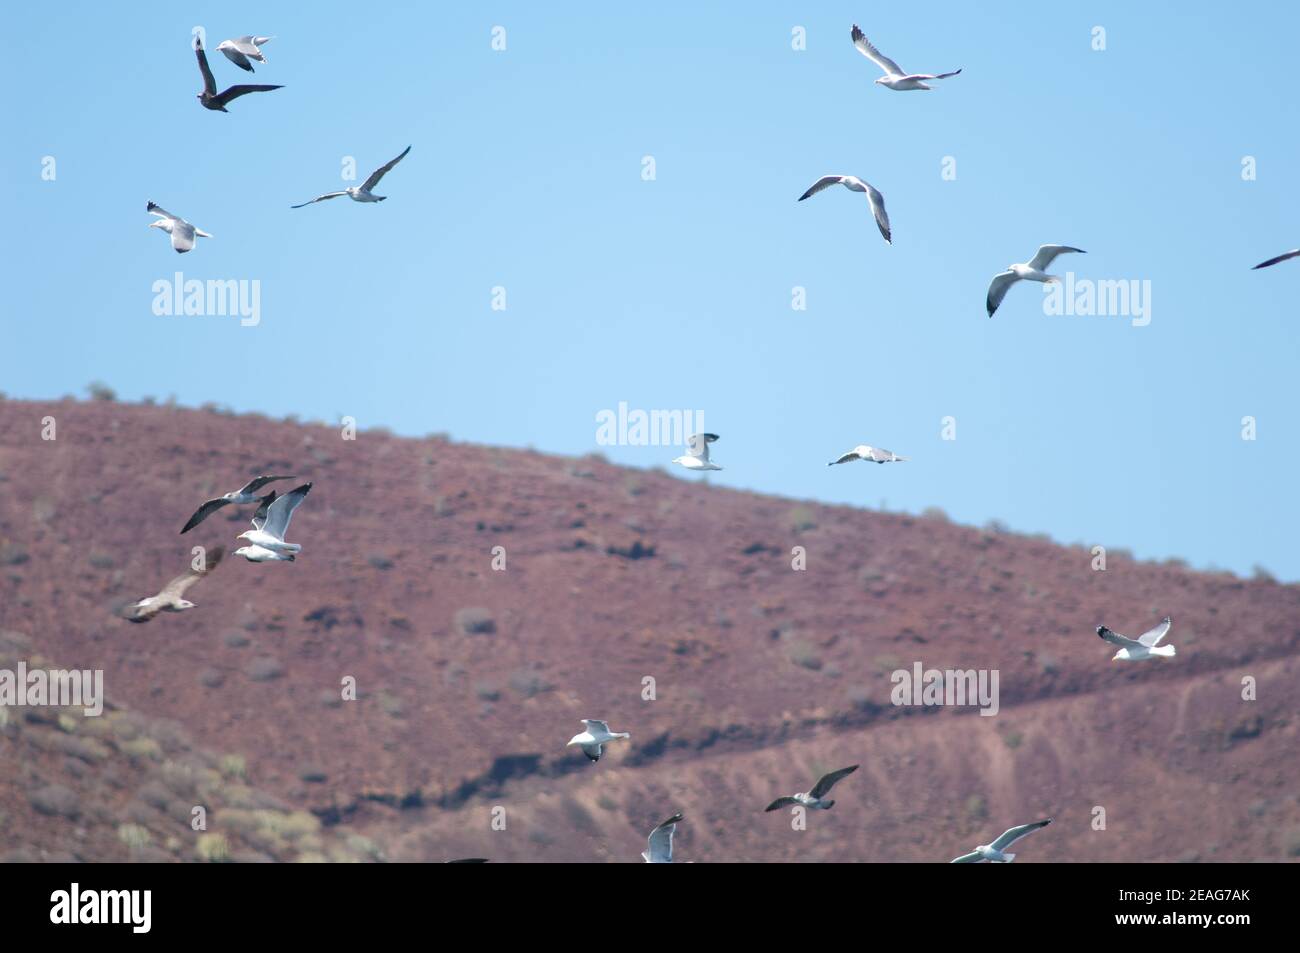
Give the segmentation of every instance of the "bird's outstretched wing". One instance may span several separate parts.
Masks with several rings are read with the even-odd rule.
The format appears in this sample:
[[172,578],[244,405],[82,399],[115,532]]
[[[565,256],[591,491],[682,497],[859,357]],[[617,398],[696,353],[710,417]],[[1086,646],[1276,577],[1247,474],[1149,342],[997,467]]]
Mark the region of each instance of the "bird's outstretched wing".
[[213,97],[213,101],[223,107],[235,99],[250,93],[275,90],[281,88],[281,85],[252,84],[243,84],[229,87],[218,96]]
[[582,724],[587,727],[589,731],[596,732],[602,732],[608,734],[609,730],[607,723],[602,720],[592,719],[583,719]]
[[1142,645],[1149,648],[1157,646],[1168,632],[1171,626],[1171,617],[1166,616],[1161,623],[1139,637],[1138,642]]
[[178,216],[174,215],[152,201],[148,201],[146,207],[148,212],[160,218],[176,221],[180,220]]
[[372,173],[361,187],[362,191],[368,192],[375,188],[384,176],[409,153],[411,146],[409,146],[399,155]]
[[1014,272],[1009,270],[1000,273],[994,277],[989,287],[986,299],[986,308],[990,319],[1000,305],[1008,290],[1019,279]]
[[1251,270],[1255,270],[1271,266],[1295,257],[1300,257],[1300,249],[1294,249],[1260,263]]
[[264,486],[271,482],[287,479],[291,479],[292,475],[266,475],[256,477],[241,487],[238,493],[242,494],[253,495]]
[[922,81],[929,80],[940,80],[953,77],[961,73],[963,69],[959,69],[954,71],[940,74],[914,74],[915,78]]
[[307,483],[292,490],[288,493],[278,498],[268,507],[266,520],[262,530],[283,541],[287,531],[290,520],[295,510],[302,502],[312,487],[313,483]]
[[709,454],[708,445],[720,439],[717,434],[707,433],[698,433],[689,436],[687,441],[688,445],[688,452],[693,456],[698,457],[705,462],[709,462]]
[[182,597],[186,590],[204,576],[213,571],[221,562],[225,552],[224,547],[218,546],[206,551],[202,568],[197,570],[193,568],[171,580],[158,595],[160,602],[169,603]]
[[1060,245],[1042,245],[1028,264],[1031,268],[1042,271],[1049,267],[1056,257],[1065,253],[1086,253],[1081,249]]
[[291,208],[295,209],[304,207],[308,205],[342,196],[349,194],[344,190],[323,194],[307,202],[296,205],[292,205]]
[[179,533],[184,534],[196,526],[213,513],[230,502],[223,498],[216,498],[203,503],[190,518]]
[[953,859],[950,863],[980,863],[983,859],[982,855],[978,852],[972,852]]
[[851,29],[851,38],[854,45],[862,54],[871,60],[884,71],[885,75],[906,75],[896,62],[882,54],[867,38],[855,23]]
[[204,87],[205,92],[210,96],[216,95],[216,87],[215,80],[209,66],[202,44],[201,40],[196,38],[195,45],[195,51],[199,67],[203,77]]
[[1018,840],[1052,823],[1051,818],[1011,828],[998,837],[990,846],[995,850],[1003,851]]
[[656,863],[670,863],[672,859],[672,843],[675,832],[676,824],[683,820],[683,814],[678,812],[655,827],[649,835],[647,851],[642,856],[647,862]]
[[857,770],[860,765],[856,764],[827,774],[820,778],[809,793],[814,797],[821,798],[828,794],[837,782]]
[[1121,648],[1133,649],[1142,647],[1142,643],[1128,638],[1117,633],[1103,625],[1099,625],[1096,630],[1098,635],[1104,640]]
[[843,183],[845,176],[841,175],[832,174],[822,176],[799,197],[798,201],[802,201],[832,186]]
[[242,69],[249,72],[256,72],[247,56],[237,48],[233,47],[220,48],[222,53],[232,62],[237,66]]
[[799,803],[793,796],[784,796],[778,798],[772,802],[765,808],[765,812],[770,812],[787,806],[791,806]]
[[267,514],[270,504],[274,502],[277,497],[277,492],[273,490],[269,494],[259,500],[259,505],[251,520],[251,524],[255,530],[261,530],[265,523]]
[[846,452],[837,459],[828,463],[828,466],[846,463],[861,459],[861,457],[856,449]]
[[882,194],[869,184],[866,183],[869,204],[877,225],[886,242],[892,244],[891,229]]

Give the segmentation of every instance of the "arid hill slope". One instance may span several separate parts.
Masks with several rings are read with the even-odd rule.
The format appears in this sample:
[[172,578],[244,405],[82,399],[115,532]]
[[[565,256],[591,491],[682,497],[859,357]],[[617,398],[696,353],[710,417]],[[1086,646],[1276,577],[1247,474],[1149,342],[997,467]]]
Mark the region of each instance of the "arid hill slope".
[[[24,649],[68,667],[104,669],[108,697],[141,721],[184,733],[184,744],[142,752],[158,773],[185,756],[212,771],[238,764],[235,804],[252,788],[294,820],[306,844],[232,841],[232,854],[437,860],[469,853],[513,860],[636,860],[650,826],[680,808],[682,860],[945,860],[1015,823],[1051,813],[1059,823],[1023,844],[1022,860],[1284,860],[1300,853],[1295,683],[1300,674],[1300,588],[1132,561],[1112,552],[1105,572],[1093,572],[1087,550],[922,518],[760,496],[582,459],[364,432],[346,442],[337,428],[114,402],[0,402],[0,629],[25,635]],[[232,558],[189,592],[198,608],[137,626],[114,617],[117,606],[154,591],[188,564],[192,545],[233,547],[251,512],[228,507],[182,538],[177,531],[198,503],[269,471],[315,482],[289,533],[305,550],[296,563],[256,565]],[[79,823],[32,807],[32,791],[51,785],[133,786],[136,777],[96,777],[117,761],[33,755],[17,731],[44,724],[12,714],[0,740],[8,781],[0,786],[0,836],[24,857],[40,859],[53,825]],[[995,718],[956,708],[902,709],[890,704],[890,673],[920,660],[927,668],[997,669],[1002,709]],[[772,796],[806,789],[817,772],[855,761],[864,768],[836,789],[837,807],[795,833],[787,815],[761,813]],[[1132,636],[1172,613],[1177,659],[1122,666],[1092,631],[1100,621]],[[595,765],[564,745],[587,716],[633,734]],[[111,837],[96,832],[58,846],[84,859],[119,859]],[[197,857],[189,825],[172,818],[178,860]],[[1258,702],[1240,698],[1244,675],[1258,680]],[[342,701],[340,683],[351,676],[361,698]],[[56,418],[57,440],[41,440],[43,417]],[[1106,808],[1107,830],[1091,830],[1094,806]],[[792,548],[806,550],[807,571],[792,570]],[[504,809],[506,831],[490,830],[493,807]],[[504,547],[505,571],[493,570],[494,548]]]

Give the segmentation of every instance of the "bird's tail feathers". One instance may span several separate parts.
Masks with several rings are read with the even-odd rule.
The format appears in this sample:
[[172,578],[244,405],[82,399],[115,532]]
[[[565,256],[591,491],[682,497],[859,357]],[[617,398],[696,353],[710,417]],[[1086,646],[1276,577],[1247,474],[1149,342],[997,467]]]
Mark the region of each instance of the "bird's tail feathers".
[[1167,657],[1174,657],[1176,654],[1176,646],[1172,645],[1160,646],[1154,647],[1150,650],[1151,654]]
[[1004,853],[1004,859],[1000,861],[995,861],[1001,863],[1009,863],[1015,860],[1016,854],[1014,853]]

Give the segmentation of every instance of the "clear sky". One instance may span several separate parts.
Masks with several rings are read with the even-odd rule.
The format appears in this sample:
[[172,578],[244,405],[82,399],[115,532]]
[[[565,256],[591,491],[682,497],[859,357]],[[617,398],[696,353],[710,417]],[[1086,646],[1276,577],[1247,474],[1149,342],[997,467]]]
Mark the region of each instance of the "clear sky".
[[[1259,563],[1286,580],[1300,579],[1296,531],[1299,260],[1254,273],[1251,265],[1300,244],[1300,126],[1294,121],[1296,5],[1272,3],[1250,15],[1212,3],[679,4],[680,12],[625,4],[23,3],[8,10],[0,155],[4,301],[0,388],[12,397],[55,398],[102,379],[130,401],[146,395],[312,419],[353,415],[361,426],[571,454],[600,450],[617,463],[650,468],[679,454],[677,447],[596,447],[596,414],[617,407],[697,410],[716,433],[714,484],[911,512],[935,505],[963,523],[1000,519],[1015,529],[1247,572]],[[1040,285],[1018,284],[991,321],[983,310],[989,278],[1048,242],[1087,249],[1054,265],[1081,278],[1150,281],[1150,318],[1045,315]],[[260,281],[260,321],[153,314],[154,283],[181,270],[186,278]],[[932,92],[891,93],[848,39],[852,22],[909,71],[965,70]],[[280,82],[286,88],[237,100],[226,115],[199,107],[192,27],[204,26],[217,83]],[[289,205],[341,187],[343,157],[356,157],[358,180],[411,144],[412,152],[381,184],[379,206],[340,199],[291,211]],[[892,248],[875,231],[864,197],[838,188],[798,204],[803,189],[828,172],[859,174],[884,192],[895,234]],[[182,257],[148,224],[150,199],[217,236]],[[251,32],[276,35],[252,78],[216,53],[217,41]],[[913,457],[902,466],[824,465],[863,441]],[[1257,418],[1257,440],[1240,438],[1246,415]],[[807,311],[791,309],[794,287],[806,288]],[[943,417],[955,417],[957,440],[941,439]],[[793,28],[806,29],[806,51],[792,50]],[[493,26],[505,27],[506,50],[493,50]],[[505,288],[506,311],[491,309],[496,286]],[[1256,180],[1242,179],[1245,156],[1255,157]]]

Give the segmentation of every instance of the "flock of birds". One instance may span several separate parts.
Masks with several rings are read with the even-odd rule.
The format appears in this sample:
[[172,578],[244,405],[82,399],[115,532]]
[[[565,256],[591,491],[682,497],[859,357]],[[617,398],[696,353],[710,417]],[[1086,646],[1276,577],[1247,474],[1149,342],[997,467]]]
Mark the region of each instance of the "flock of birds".
[[[259,475],[238,489],[201,503],[179,531],[183,536],[225,506],[258,504],[251,520],[252,528],[237,537],[248,542],[234,552],[253,563],[294,561],[303,548],[284,539],[291,518],[314,484],[307,482],[281,496],[274,490],[263,496],[257,494],[270,483],[293,478],[287,475]],[[173,579],[157,593],[125,606],[121,615],[130,622],[145,623],[164,612],[182,612],[197,605],[184,596],[193,585],[216,569],[224,557],[224,547],[218,546],[206,551],[189,570]],[[1134,641],[1100,624],[1096,629],[1097,635],[1118,648],[1111,661],[1140,661],[1176,655],[1174,645],[1159,645],[1172,626],[1168,616],[1158,625]],[[808,791],[776,798],[765,809],[765,813],[788,807],[828,811],[837,802],[827,797],[834,785],[858,769],[856,764],[823,775]],[[582,719],[584,730],[573,736],[565,747],[578,747],[592,764],[599,761],[609,743],[632,738],[629,732],[612,731],[603,719]],[[1026,835],[1053,822],[1051,818],[1009,829],[988,845],[979,845],[971,852],[955,859],[953,863],[983,862],[1006,863],[1015,858],[1004,849]],[[684,819],[680,811],[652,829],[643,858],[650,863],[671,863],[676,825]],[[859,460],[881,463],[907,460],[891,452],[861,445],[827,465],[834,465]],[[690,439],[701,455],[677,458],[692,469],[721,469],[708,461],[707,446],[719,438],[714,434],[696,434]],[[482,858],[466,858],[457,862],[477,862]]]
[[[208,62],[201,37],[196,37],[194,47],[199,68],[203,78],[203,89],[196,97],[205,109],[229,113],[227,105],[238,98],[251,93],[272,91],[283,87],[279,85],[257,84],[233,85],[218,93],[215,79]],[[158,227],[170,235],[173,250],[182,254],[193,250],[196,237],[212,238],[213,236],[149,200],[146,210],[159,218],[148,227]],[[382,178],[410,152],[409,144],[403,152],[373,172],[361,185],[322,194],[306,202],[290,206],[294,209],[346,195],[354,201],[362,203],[380,203],[388,197],[372,193]],[[232,63],[249,72],[255,72],[251,61],[267,63],[260,47],[274,37],[247,35],[237,39],[222,41],[217,47]]]
[[[187,533],[225,506],[257,504],[251,528],[237,537],[247,543],[234,551],[253,563],[294,561],[303,548],[284,539],[292,516],[313,486],[308,481],[280,497],[274,490],[262,497],[258,493],[270,482],[292,479],[282,475],[258,476],[237,490],[202,503],[180,531]],[[195,607],[184,594],[220,564],[226,550],[221,545],[208,550],[197,566],[170,581],[161,591],[127,606],[122,613],[127,620],[143,624],[163,612],[179,612]],[[1070,245],[1042,245],[1028,262],[1013,264],[992,279],[985,304],[990,318],[1017,281],[1051,282],[1060,280],[1046,271],[1060,254],[1084,252]],[[957,76],[962,70],[936,74],[908,73],[876,48],[855,24],[849,33],[854,47],[885,73],[875,83],[895,91],[931,90],[929,83]],[[1099,624],[1095,633],[1118,649],[1111,660],[1142,661],[1175,655],[1174,645],[1160,645],[1172,625],[1169,617],[1135,641]],[[883,240],[892,245],[892,232],[882,193],[857,175],[823,175],[799,197],[799,202],[837,185],[864,194]],[[261,84],[233,85],[219,92],[199,37],[194,47],[204,87],[197,97],[203,108],[223,112],[231,102],[250,93],[274,91],[282,86]],[[764,810],[770,812],[785,808],[828,810],[837,802],[828,796],[835,785],[858,769],[856,764],[825,774],[807,791],[776,798]],[[1017,855],[1006,851],[1012,844],[1053,822],[1048,818],[1009,829],[992,841],[954,859],[952,863],[1009,863]],[[150,225],[169,233],[173,249],[180,254],[193,250],[196,238],[213,236],[150,201],[146,209],[159,219]],[[630,739],[630,732],[612,732],[604,720],[584,719],[584,729],[567,743],[580,749],[594,765],[611,742]],[[291,208],[295,209],[345,195],[358,203],[379,203],[386,197],[373,194],[382,178],[409,153],[410,147],[372,173],[361,186],[328,192]],[[221,42],[216,48],[240,69],[254,73],[253,62],[267,63],[261,48],[274,37],[251,35]],[[651,864],[673,861],[673,837],[684,816],[679,811],[652,829],[643,859]],[[720,440],[716,433],[698,433],[688,437],[688,452],[671,461],[693,472],[723,469],[710,459],[710,445]],[[910,458],[870,445],[858,445],[826,465],[831,466],[859,461],[881,464],[906,461]],[[1298,248],[1254,266],[1260,269],[1300,256]],[[478,862],[482,858],[468,858],[460,862]]]

